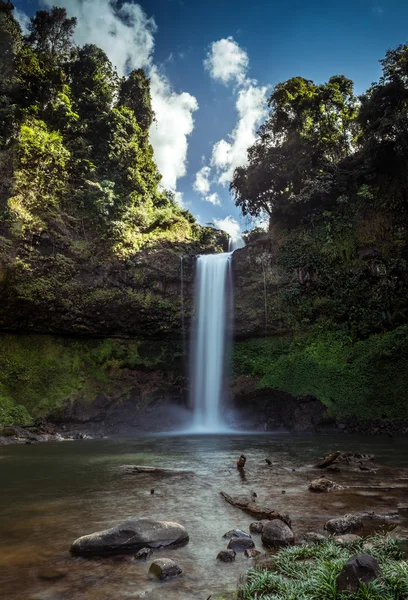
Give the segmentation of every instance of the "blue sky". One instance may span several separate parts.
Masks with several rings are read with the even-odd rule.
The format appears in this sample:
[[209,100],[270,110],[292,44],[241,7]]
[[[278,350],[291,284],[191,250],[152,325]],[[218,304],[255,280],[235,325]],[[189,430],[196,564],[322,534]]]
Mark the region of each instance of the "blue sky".
[[14,0],[21,21],[41,7],[58,4],[79,18],[76,43],[97,43],[103,48],[120,71],[125,72],[130,67],[143,66],[150,74],[157,122],[151,136],[158,164],[163,174],[166,186],[177,190],[179,199],[202,223],[213,221],[237,232],[236,220],[244,230],[246,225],[228,192],[228,184],[233,168],[245,160],[245,148],[254,138],[255,131],[267,113],[266,100],[271,87],[280,81],[299,75],[322,83],[332,75],[341,73],[354,80],[356,92],[361,93],[381,75],[379,61],[387,49],[408,41],[408,2],[404,0],[313,0],[275,0],[244,2],[237,0],[208,0],[204,3],[193,0],[141,0],[137,3],[122,2],[116,12],[106,0],[46,0],[41,6],[35,1]]

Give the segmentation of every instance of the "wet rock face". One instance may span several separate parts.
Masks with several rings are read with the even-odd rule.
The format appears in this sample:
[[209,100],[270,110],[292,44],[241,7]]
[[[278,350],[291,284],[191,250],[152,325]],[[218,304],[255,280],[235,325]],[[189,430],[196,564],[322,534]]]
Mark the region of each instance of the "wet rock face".
[[231,538],[228,545],[228,549],[234,550],[236,552],[243,552],[248,549],[254,548],[256,546],[255,545],[253,541],[250,537],[246,537],[238,538],[232,537],[234,538]]
[[89,556],[97,556],[132,553],[143,548],[156,548],[176,546],[184,544],[188,542],[189,538],[188,534],[184,527],[177,523],[173,522],[164,522],[147,519],[141,519],[137,520],[131,520],[115,527],[88,535],[83,536],[74,541],[70,550],[73,554],[86,557]]
[[368,584],[373,581],[381,578],[381,572],[378,563],[374,558],[366,554],[360,554],[349,559],[337,577],[336,582],[338,590],[343,592],[354,593],[358,592],[361,583]]
[[278,548],[288,546],[294,544],[294,535],[292,531],[286,523],[277,519],[275,519],[266,524],[263,529],[262,534],[262,543],[266,546],[274,548]]
[[182,570],[173,560],[166,558],[162,558],[156,560],[150,565],[149,572],[152,576],[156,577],[161,580],[164,580],[176,577],[182,574]]
[[355,532],[361,530],[363,527],[363,522],[360,516],[354,515],[346,515],[343,517],[329,520],[325,525],[325,529],[330,533],[338,535]]
[[217,560],[224,562],[230,563],[235,561],[236,552],[235,551],[231,549],[226,549],[228,550],[223,550],[219,552],[217,556]]

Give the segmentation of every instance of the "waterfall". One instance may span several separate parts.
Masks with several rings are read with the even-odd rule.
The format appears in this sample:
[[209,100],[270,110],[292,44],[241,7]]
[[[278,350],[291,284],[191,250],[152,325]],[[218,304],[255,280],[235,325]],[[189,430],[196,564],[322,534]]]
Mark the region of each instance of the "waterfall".
[[218,432],[227,429],[220,413],[220,408],[225,370],[227,326],[227,318],[231,312],[229,308],[232,293],[230,261],[232,252],[227,253],[199,256],[197,260],[195,303],[195,311],[197,322],[193,343],[194,353],[192,369],[192,402],[194,409],[194,430],[206,432]]
[[232,252],[236,250],[245,246],[245,243],[242,237],[236,237],[234,238],[230,237],[229,240],[228,244],[228,248],[229,252]]

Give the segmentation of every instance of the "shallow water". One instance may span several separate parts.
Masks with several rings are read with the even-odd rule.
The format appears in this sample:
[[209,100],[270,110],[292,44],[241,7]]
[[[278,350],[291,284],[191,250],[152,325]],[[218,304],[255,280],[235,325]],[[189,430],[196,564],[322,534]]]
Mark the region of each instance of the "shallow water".
[[[160,436],[0,447],[0,595],[8,600],[123,600],[131,599],[166,600],[207,599],[210,595],[234,590],[239,577],[251,563],[239,553],[234,564],[223,564],[215,560],[216,554],[228,544],[221,536],[231,528],[247,528],[254,519],[225,502],[219,495],[220,491],[241,495],[256,492],[258,502],[290,514],[296,537],[309,530],[322,531],[326,519],[354,511],[373,511],[387,513],[397,510],[406,515],[408,504],[408,440],[354,436],[311,436],[287,434],[241,435],[222,436]],[[135,562],[132,557],[109,558],[90,560],[70,557],[69,544],[79,536],[112,526],[127,518],[149,517],[180,522],[190,533],[190,543],[182,548],[154,552],[156,557],[172,557],[183,569],[183,577],[170,582],[160,583],[147,578],[149,562]],[[307,490],[307,484],[321,473],[311,468],[318,458],[337,449],[376,454],[376,463],[387,465],[375,473],[345,472],[330,474],[330,478],[350,488],[342,492],[315,495]],[[119,467],[125,464],[151,465],[193,470],[193,475],[126,474]],[[236,460],[242,452],[248,457],[244,479],[236,469]],[[408,525],[405,521],[399,530],[408,532]],[[273,461],[272,468],[265,463],[266,456]],[[257,548],[262,549],[259,537],[255,536]],[[59,574],[60,580],[46,580]]]

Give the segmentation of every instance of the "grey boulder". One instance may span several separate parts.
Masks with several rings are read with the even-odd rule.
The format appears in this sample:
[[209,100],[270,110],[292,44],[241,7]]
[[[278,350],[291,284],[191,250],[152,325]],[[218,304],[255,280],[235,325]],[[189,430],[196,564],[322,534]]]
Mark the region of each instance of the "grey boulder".
[[234,562],[235,560],[236,553],[235,551],[230,549],[231,550],[222,550],[218,553],[217,558],[219,560],[223,562]]
[[356,515],[352,515],[348,514],[340,518],[330,520],[325,524],[325,528],[329,533],[339,535],[355,532],[361,530],[363,526],[362,518]]
[[178,523],[157,521],[149,519],[139,519],[127,521],[112,528],[81,537],[74,541],[70,549],[70,553],[81,556],[97,556],[132,553],[144,548],[157,548],[177,546],[187,543],[189,539],[186,529]]
[[151,564],[148,573],[161,580],[164,580],[178,576],[182,574],[182,570],[173,560],[166,558],[162,558],[156,560]]
[[236,552],[243,552],[248,549],[254,548],[256,546],[255,545],[253,541],[250,537],[234,538],[231,538],[227,547],[227,548],[235,551]]
[[292,545],[294,544],[294,534],[287,524],[277,518],[268,523],[263,527],[261,540],[264,545],[269,547],[276,548]]
[[246,537],[250,539],[251,535],[239,529],[235,529],[229,531],[222,536],[222,537],[226,539],[238,538],[242,538]]

